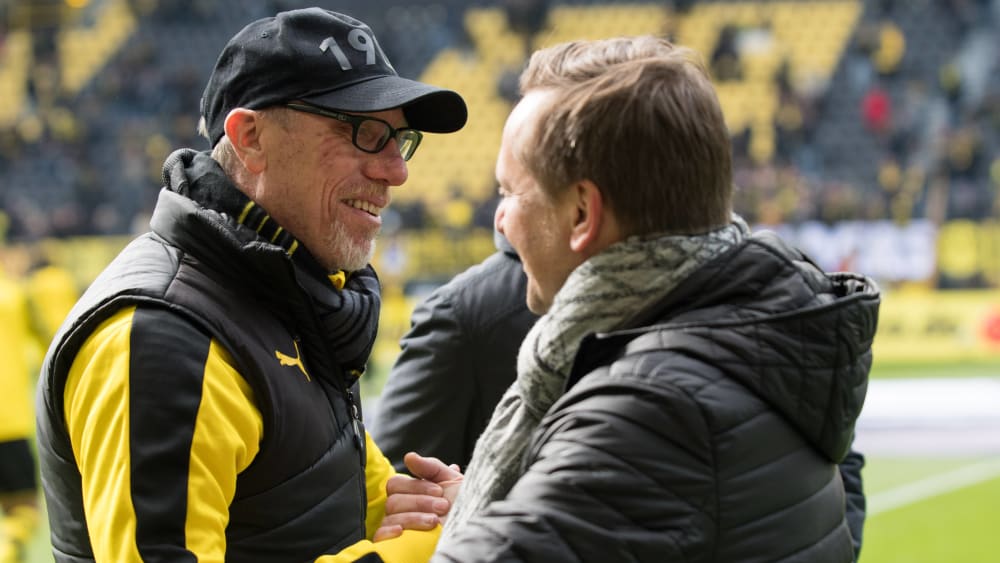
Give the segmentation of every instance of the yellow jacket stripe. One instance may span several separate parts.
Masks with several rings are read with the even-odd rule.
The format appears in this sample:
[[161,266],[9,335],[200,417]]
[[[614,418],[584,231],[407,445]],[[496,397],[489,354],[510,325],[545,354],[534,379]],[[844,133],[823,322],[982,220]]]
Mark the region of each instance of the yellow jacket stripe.
[[[85,510],[96,561],[128,562],[162,558],[179,561],[220,562],[225,560],[225,530],[238,476],[253,460],[258,451],[264,425],[250,386],[237,371],[229,354],[206,334],[202,342],[192,342],[192,334],[205,334],[184,320],[161,309],[129,307],[106,320],[86,340],[72,365],[65,389],[65,415],[76,461],[81,472]],[[369,541],[384,513],[385,482],[395,471],[368,436],[366,483],[368,495],[367,539],[317,561],[327,563],[352,561],[375,551],[386,561],[427,561],[440,532],[407,532],[399,538],[376,543]],[[132,342],[156,342],[157,346],[132,348]]]

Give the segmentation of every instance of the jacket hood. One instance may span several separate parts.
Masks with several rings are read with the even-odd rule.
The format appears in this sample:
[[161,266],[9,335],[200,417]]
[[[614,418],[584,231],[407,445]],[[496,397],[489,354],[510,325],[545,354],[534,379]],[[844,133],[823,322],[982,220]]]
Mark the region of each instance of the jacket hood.
[[708,356],[710,362],[780,412],[816,449],[838,464],[848,452],[856,420],[862,409],[872,357],[871,345],[876,331],[880,294],[874,280],[854,273],[824,273],[803,254],[784,243],[773,232],[756,233],[727,254],[701,268],[660,303],[629,325],[638,328],[598,337],[630,340],[625,353],[647,346]]

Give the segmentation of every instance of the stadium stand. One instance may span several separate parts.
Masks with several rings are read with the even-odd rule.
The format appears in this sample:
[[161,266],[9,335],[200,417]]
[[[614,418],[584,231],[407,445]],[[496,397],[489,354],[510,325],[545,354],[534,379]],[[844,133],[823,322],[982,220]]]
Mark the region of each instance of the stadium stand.
[[440,264],[442,277],[477,259],[476,251],[457,252],[442,241],[471,240],[453,235],[467,229],[487,238],[494,202],[493,167],[501,126],[516,93],[515,77],[531,48],[573,38],[656,32],[699,50],[713,72],[732,133],[737,163],[737,210],[753,222],[774,225],[855,220],[928,221],[937,226],[953,219],[984,220],[996,214],[999,175],[1000,77],[996,55],[999,1],[993,0],[793,0],[663,1],[655,2],[515,0],[429,1],[370,0],[365,2],[196,0],[4,0],[0,1],[0,205],[8,220],[7,239],[12,243],[71,237],[129,234],[142,229],[158,191],[161,160],[175,146],[206,147],[194,132],[199,96],[212,61],[226,39],[249,20],[283,9],[316,4],[350,12],[371,24],[400,72],[462,91],[472,111],[468,126],[459,135],[429,137],[411,168],[409,187],[396,191],[396,207],[387,221],[388,247],[419,253],[422,265]]

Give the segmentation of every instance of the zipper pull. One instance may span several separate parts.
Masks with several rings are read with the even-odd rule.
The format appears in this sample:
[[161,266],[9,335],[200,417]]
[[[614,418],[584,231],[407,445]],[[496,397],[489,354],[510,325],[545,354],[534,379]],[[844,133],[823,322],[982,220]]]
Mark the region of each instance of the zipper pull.
[[348,389],[346,396],[351,418],[353,430],[355,447],[360,451],[363,451],[364,441],[361,431],[359,410],[355,402],[353,392]]

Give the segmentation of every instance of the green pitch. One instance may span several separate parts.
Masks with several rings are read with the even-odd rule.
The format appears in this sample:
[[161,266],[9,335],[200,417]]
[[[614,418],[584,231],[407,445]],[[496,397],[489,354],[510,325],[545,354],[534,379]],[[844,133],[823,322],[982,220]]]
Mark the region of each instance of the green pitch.
[[994,360],[975,360],[958,364],[940,363],[908,364],[881,364],[877,362],[873,365],[870,377],[874,379],[940,377],[995,377],[1000,375],[1000,361]]
[[[955,460],[939,459],[870,459],[863,473],[869,506],[869,514],[865,527],[860,563],[991,563],[1000,560],[1000,511],[1000,457]],[[890,507],[896,497],[890,491],[910,490],[899,506]],[[949,481],[955,488],[949,491]]]
[[[983,563],[1000,561],[1000,453],[990,457],[966,458],[884,458],[868,455],[863,475],[868,511],[860,559],[861,563]],[[875,365],[870,376],[874,379],[931,377],[937,378],[996,377],[1000,372],[1000,363],[992,360],[957,364]]]
[[38,531],[36,532],[34,540],[29,547],[28,554],[27,563],[54,563],[54,559],[51,553],[51,548],[49,542],[49,532],[47,522],[43,516],[41,524]]

